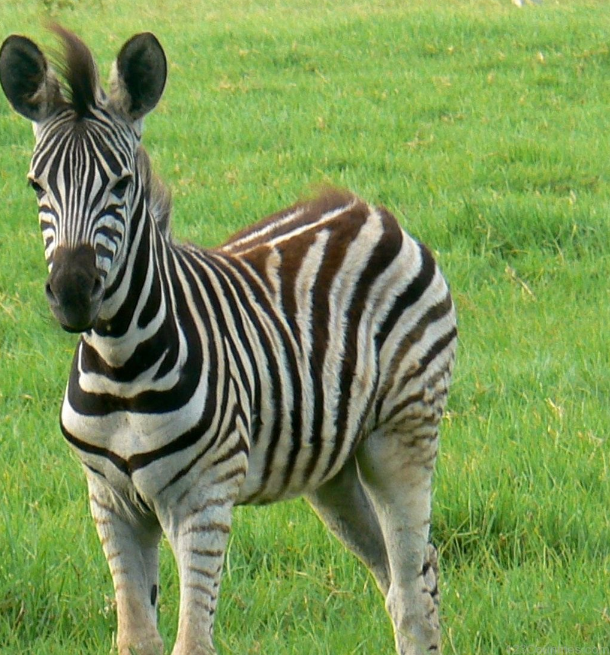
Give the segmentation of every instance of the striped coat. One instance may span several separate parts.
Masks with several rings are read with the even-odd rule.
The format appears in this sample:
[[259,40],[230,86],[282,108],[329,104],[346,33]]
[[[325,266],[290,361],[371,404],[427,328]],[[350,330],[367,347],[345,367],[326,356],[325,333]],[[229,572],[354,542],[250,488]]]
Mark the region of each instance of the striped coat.
[[[435,549],[428,543],[432,473],[437,452],[438,426],[446,400],[456,342],[455,312],[448,287],[429,250],[407,235],[387,209],[373,207],[348,192],[330,191],[255,223],[215,250],[174,243],[169,230],[170,196],[154,176],[140,141],[142,117],[158,102],[166,79],[165,54],[151,34],[133,36],[118,54],[108,96],[99,86],[96,67],[86,46],[67,30],[55,28],[66,44],[66,79],[72,94],[66,98],[43,54],[26,37],[9,37],[0,51],[0,82],[14,108],[34,122],[37,139],[29,177],[39,199],[39,214],[50,272],[45,290],[52,310],[65,330],[81,332],[61,412],[61,429],[84,465],[94,518],[116,587],[119,654],[159,655],[162,645],[156,627],[159,537],[164,532],[176,553],[181,583],[180,623],[173,655],[215,654],[212,635],[223,558],[234,504],[263,503],[304,495],[329,528],[364,561],[376,579],[393,623],[398,654],[439,651]],[[35,72],[25,78],[19,73],[25,66]]]

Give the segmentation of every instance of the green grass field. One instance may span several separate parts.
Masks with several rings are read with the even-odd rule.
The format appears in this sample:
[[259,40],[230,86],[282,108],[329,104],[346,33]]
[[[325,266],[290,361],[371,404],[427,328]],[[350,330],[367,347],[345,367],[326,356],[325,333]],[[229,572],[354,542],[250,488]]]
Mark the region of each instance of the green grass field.
[[[441,553],[444,653],[465,655],[534,652],[609,652],[610,618],[610,282],[610,12],[604,0],[552,0],[518,9],[508,0],[344,0],[147,0],[2,0],[2,35],[25,33],[49,48],[55,44],[42,25],[49,15],[79,33],[92,46],[106,73],[117,50],[134,31],[153,30],[164,44],[171,68],[165,97],[146,125],[145,140],[157,170],[174,190],[174,236],[208,245],[218,243],[235,229],[293,202],[319,185],[343,185],[393,210],[412,234],[433,248],[452,286],[460,318],[460,348],[436,478],[433,532]],[[89,516],[83,475],[60,435],[56,419],[75,341],[52,321],[42,290],[46,274],[33,194],[24,183],[33,141],[30,126],[12,112],[2,96],[0,112],[0,655],[89,655],[112,652],[115,623],[110,577]],[[381,598],[363,567],[329,536],[303,502],[237,510],[216,626],[220,654],[335,655],[393,654],[392,636]],[[163,548],[160,629],[170,645],[177,623],[177,581],[170,552]]]

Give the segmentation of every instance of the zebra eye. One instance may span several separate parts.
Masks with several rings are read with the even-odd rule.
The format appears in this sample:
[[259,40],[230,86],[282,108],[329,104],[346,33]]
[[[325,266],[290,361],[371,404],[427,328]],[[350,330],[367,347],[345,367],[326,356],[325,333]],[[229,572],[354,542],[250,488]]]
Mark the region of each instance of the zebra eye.
[[38,183],[34,180],[30,180],[29,182],[30,186],[34,191],[35,192],[38,199],[41,199],[45,192],[44,188]]
[[118,180],[112,188],[111,191],[116,197],[120,199],[123,198],[127,190],[132,179],[132,175],[128,175]]

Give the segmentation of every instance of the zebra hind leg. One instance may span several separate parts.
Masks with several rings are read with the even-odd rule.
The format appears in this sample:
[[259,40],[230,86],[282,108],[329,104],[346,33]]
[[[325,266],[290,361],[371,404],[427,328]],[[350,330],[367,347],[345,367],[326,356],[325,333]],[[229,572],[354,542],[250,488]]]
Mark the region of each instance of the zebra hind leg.
[[361,468],[363,483],[375,509],[383,535],[389,564],[390,584],[386,599],[386,607],[393,623],[397,655],[421,655],[425,653],[440,653],[440,627],[439,623],[436,551],[429,541],[432,475],[437,449],[437,421],[428,421],[415,425],[378,429],[362,444],[357,452],[358,462]]
[[422,575],[424,579],[425,588],[429,591],[438,614],[440,606],[440,591],[438,585],[439,576],[438,557],[437,549],[432,542],[428,542],[425,552],[424,563],[422,569]]
[[307,496],[308,501],[318,516],[338,539],[365,564],[374,577],[378,586],[385,597],[389,587],[389,571],[385,546],[380,526],[370,500],[361,483],[356,460],[352,458],[336,476]]

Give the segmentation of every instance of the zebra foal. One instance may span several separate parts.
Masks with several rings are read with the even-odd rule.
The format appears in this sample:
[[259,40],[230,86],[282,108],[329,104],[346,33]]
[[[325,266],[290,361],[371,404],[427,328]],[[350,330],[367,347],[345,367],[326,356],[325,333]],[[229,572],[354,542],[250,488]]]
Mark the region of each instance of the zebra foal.
[[39,216],[49,273],[45,289],[52,312],[65,330],[80,333],[61,411],[61,431],[81,459],[88,484],[91,510],[116,588],[119,654],[158,655],[164,650],[157,628],[158,544],[163,533],[172,545],[180,575],[180,617],[173,655],[214,655],[213,624],[233,505],[265,503],[304,494],[324,523],[368,566],[385,598],[399,655],[440,651],[435,549],[428,543],[433,468],[437,451],[437,429],[447,395],[456,341],[455,311],[447,286],[429,251],[406,234],[387,210],[370,206],[347,192],[333,192],[294,206],[249,227],[216,249],[175,244],[169,237],[170,196],[153,174],[141,141],[142,118],[159,102],[166,80],[166,59],[158,40],[149,33],[135,35],[122,46],[112,70],[108,94],[101,88],[92,54],[74,34],[54,26],[65,47],[62,82],[37,46],[24,36],[9,36],[0,50],[0,84],[15,110],[33,122],[36,140],[28,179],[38,198]]

